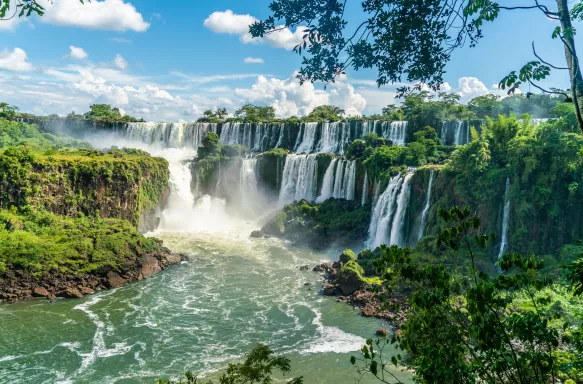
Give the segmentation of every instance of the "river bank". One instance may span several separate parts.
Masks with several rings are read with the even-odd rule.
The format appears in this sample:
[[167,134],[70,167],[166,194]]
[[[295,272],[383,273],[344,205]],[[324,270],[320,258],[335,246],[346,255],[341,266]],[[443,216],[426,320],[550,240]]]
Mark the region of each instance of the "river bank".
[[58,298],[79,298],[106,289],[118,288],[129,283],[143,280],[171,266],[187,260],[187,256],[182,254],[174,254],[165,247],[159,251],[148,253],[142,256],[127,261],[121,270],[117,271],[105,269],[91,273],[72,275],[60,273],[50,273],[37,277],[19,271],[10,270],[6,271],[0,283],[0,301],[11,303],[34,298],[43,298],[51,300]]

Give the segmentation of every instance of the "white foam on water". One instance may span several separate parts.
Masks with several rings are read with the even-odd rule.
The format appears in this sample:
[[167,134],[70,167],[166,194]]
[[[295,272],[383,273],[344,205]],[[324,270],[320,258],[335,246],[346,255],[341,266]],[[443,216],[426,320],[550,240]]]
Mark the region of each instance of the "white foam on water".
[[359,336],[345,332],[336,327],[324,325],[321,320],[322,316],[320,310],[312,309],[316,316],[312,323],[317,326],[318,338],[308,344],[304,349],[299,351],[300,354],[329,353],[339,353],[339,354],[359,351],[366,341],[365,339]]

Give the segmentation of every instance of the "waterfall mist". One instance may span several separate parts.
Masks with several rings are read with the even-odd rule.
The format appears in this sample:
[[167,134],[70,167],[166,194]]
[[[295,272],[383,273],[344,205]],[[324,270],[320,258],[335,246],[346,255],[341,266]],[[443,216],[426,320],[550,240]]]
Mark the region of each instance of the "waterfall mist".
[[498,255],[498,260],[508,249],[508,228],[509,224],[510,204],[509,196],[510,188],[510,180],[508,177],[506,180],[504,198],[504,204],[502,224],[501,239],[500,247]]

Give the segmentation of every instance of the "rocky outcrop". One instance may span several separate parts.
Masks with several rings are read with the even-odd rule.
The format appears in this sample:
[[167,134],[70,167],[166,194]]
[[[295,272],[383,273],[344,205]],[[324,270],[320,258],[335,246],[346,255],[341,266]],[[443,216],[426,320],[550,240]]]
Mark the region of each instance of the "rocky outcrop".
[[68,298],[79,298],[100,290],[118,288],[128,283],[138,281],[151,276],[188,258],[184,255],[171,253],[168,249],[147,254],[128,262],[119,270],[105,270],[98,273],[71,276],[56,272],[44,275],[39,278],[23,274],[19,271],[6,271],[4,278],[0,280],[0,301],[15,302],[32,298],[45,298],[51,300],[57,297]]

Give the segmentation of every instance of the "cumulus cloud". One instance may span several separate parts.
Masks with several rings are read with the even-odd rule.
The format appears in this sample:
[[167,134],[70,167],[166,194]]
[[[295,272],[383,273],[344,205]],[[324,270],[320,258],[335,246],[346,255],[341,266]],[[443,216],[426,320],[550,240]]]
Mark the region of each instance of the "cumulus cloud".
[[84,49],[79,47],[71,46],[70,47],[70,52],[69,56],[74,59],[80,60],[87,59],[88,55]]
[[261,58],[258,58],[248,57],[244,59],[244,63],[257,64],[263,64],[264,62],[265,61]]
[[91,29],[122,31],[126,31],[131,30],[137,32],[143,32],[147,30],[150,24],[144,21],[143,17],[132,4],[126,3],[122,0],[95,0],[82,4],[77,0],[55,0],[53,5],[47,5],[47,10],[45,15],[40,19],[44,22],[57,25],[66,26],[73,26]]
[[235,35],[239,35],[240,39],[244,44],[256,43],[266,43],[271,46],[290,50],[302,42],[305,29],[305,27],[299,27],[293,32],[288,28],[276,27],[280,30],[267,35],[262,38],[252,38],[249,32],[249,26],[259,20],[248,14],[242,15],[234,13],[230,10],[223,11],[218,11],[211,14],[204,22],[204,26],[216,33],[221,33]]
[[204,26],[216,33],[221,33],[243,35],[248,33],[250,25],[254,23],[257,19],[250,15],[242,15],[234,14],[231,10],[227,10],[223,12],[218,11],[211,14],[204,22]]
[[2,69],[13,72],[28,72],[34,69],[32,64],[28,62],[28,58],[26,53],[23,49],[19,48],[14,48],[12,52],[5,50],[0,52],[0,69]]
[[115,66],[119,69],[123,71],[127,69],[128,65],[128,62],[119,54],[118,53],[115,57],[114,62]]
[[317,90],[311,82],[300,85],[294,74],[287,79],[268,78],[260,75],[255,83],[249,88],[238,88],[234,91],[236,96],[248,102],[273,106],[278,116],[285,117],[294,115],[299,116],[306,115],[319,105],[333,104],[345,110],[347,115],[360,115],[366,106],[366,101],[362,95],[356,93],[352,85],[342,82],[338,82],[329,86],[329,91]]
[[109,41],[125,44],[131,44],[133,40],[127,39],[116,37],[108,39],[111,40]]
[[470,100],[475,97],[485,95],[492,92],[478,79],[474,77],[462,77],[458,79],[458,88],[455,92],[461,96],[461,102],[466,102]]

